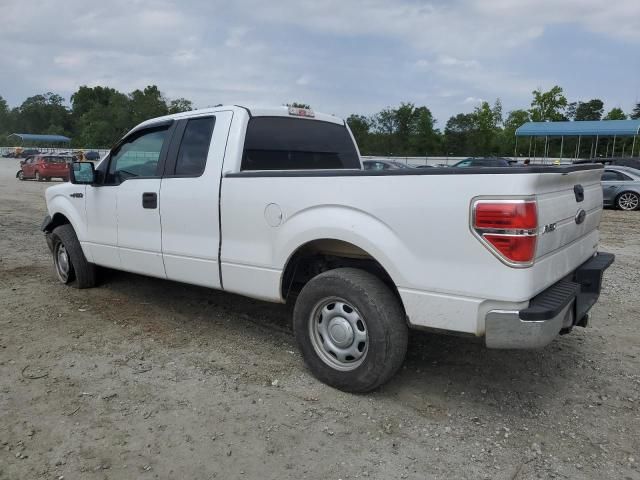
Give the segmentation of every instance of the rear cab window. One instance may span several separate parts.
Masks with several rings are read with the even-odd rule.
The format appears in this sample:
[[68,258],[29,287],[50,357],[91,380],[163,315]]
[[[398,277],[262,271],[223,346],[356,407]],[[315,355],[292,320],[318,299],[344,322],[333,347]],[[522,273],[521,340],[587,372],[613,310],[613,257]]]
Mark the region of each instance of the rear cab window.
[[200,176],[204,172],[212,136],[215,121],[215,117],[202,117],[188,120],[183,134],[177,156],[174,175],[183,176],[195,177]]
[[331,169],[361,169],[359,157],[348,130],[344,125],[317,120],[281,117],[254,117],[249,120],[247,128],[241,166],[242,171],[270,170],[308,170]]

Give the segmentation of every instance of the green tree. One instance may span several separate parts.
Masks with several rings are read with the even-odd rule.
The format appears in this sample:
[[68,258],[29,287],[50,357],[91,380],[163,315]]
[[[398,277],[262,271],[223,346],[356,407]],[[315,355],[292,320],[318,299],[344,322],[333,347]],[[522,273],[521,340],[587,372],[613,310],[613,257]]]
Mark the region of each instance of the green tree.
[[546,92],[538,89],[532,92],[534,97],[531,103],[530,114],[533,121],[558,121],[565,120],[564,112],[568,105],[567,100],[563,93],[563,89],[556,85]]
[[174,99],[169,102],[168,109],[168,114],[172,114],[190,111],[194,110],[193,109],[193,105],[191,101],[187,99],[183,98],[177,98],[179,99]]
[[[47,132],[52,133],[70,135],[72,127],[71,116],[69,111],[64,105],[64,98],[54,93],[49,92],[27,98],[14,113],[14,127],[22,133],[43,133]],[[52,132],[51,126],[56,126],[57,131]]]
[[12,133],[10,130],[10,115],[11,115],[9,107],[5,99],[0,95],[0,138],[3,143],[7,134]]
[[530,122],[530,116],[528,111],[520,109],[517,109],[509,112],[504,122],[504,128],[501,133],[500,152],[503,155],[513,155],[515,148],[515,133],[517,129],[525,123]]
[[604,110],[604,105],[601,99],[592,99],[587,102],[578,102],[575,109],[575,113],[572,118],[577,121],[583,121],[590,120],[594,121],[601,120]]
[[368,139],[370,131],[370,123],[366,116],[351,114],[346,121],[352,133],[361,152],[368,152],[369,145],[368,144]]
[[630,118],[633,119],[640,119],[640,102],[638,103],[636,103],[636,104],[630,115]]
[[476,143],[475,150],[480,152],[485,155],[494,154],[496,145],[496,139],[500,131],[500,127],[502,122],[502,108],[501,101],[497,99],[493,108],[486,101],[481,103],[481,105],[475,108],[473,114],[475,124],[476,138]]
[[462,155],[475,155],[477,151],[476,145],[476,141],[478,133],[476,118],[473,113],[464,114],[460,113],[450,118],[447,122],[444,132],[444,144],[447,155],[461,156]]
[[134,125],[151,118],[162,116],[168,114],[168,107],[165,99],[156,85],[151,85],[146,87],[142,91],[138,89],[131,92],[129,96],[132,119]]
[[440,133],[435,128],[435,120],[430,110],[425,106],[415,108],[415,131],[411,143],[411,155],[424,156],[438,154],[441,147],[440,143]]
[[604,119],[605,120],[623,120],[627,119],[627,115],[624,113],[622,109],[618,107],[613,107],[607,114]]
[[73,140],[75,145],[95,148],[108,147],[112,145],[135,125],[130,109],[130,101],[128,96],[112,88],[99,86],[93,87],[82,86],[71,97],[73,117],[76,134]]

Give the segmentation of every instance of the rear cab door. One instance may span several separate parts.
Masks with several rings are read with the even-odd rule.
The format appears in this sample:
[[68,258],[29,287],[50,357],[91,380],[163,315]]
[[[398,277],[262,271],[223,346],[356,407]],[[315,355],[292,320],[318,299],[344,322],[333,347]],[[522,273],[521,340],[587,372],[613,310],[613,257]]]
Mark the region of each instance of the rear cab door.
[[169,149],[160,190],[160,214],[162,226],[162,252],[167,278],[213,288],[221,288],[218,256],[220,247],[219,206],[220,179],[229,131],[233,117],[233,111],[219,111],[179,120]]

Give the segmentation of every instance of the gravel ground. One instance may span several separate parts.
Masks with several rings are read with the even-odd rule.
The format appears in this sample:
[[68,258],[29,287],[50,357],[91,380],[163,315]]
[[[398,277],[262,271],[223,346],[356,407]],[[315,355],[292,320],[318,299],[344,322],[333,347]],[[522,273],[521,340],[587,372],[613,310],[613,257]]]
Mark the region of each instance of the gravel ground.
[[107,272],[99,288],[81,291],[62,286],[55,280],[48,251],[38,228],[45,213],[43,193],[48,184],[16,181],[17,161],[0,158],[0,479],[258,478],[263,479],[444,478],[468,479],[583,478],[640,479],[640,349],[639,320],[640,212],[605,211],[602,226],[602,249],[615,253],[618,259],[605,276],[604,289],[588,329],[577,329],[540,351],[491,351],[471,339],[412,333],[408,357],[402,370],[388,385],[370,395],[349,395],[320,384],[306,371],[290,330],[290,311],[284,306],[268,304],[210,290],[119,272]]

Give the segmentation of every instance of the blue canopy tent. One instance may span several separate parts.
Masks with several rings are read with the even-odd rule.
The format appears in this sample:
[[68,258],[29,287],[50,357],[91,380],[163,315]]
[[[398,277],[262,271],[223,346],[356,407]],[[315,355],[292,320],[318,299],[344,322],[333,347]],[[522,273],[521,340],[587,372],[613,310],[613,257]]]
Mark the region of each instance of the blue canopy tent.
[[[611,151],[613,157],[617,137],[633,137],[631,156],[634,155],[637,137],[640,133],[640,120],[618,120],[584,121],[538,122],[528,122],[519,127],[516,131],[516,157],[517,155],[517,143],[518,137],[528,137],[532,138],[545,137],[544,159],[548,156],[549,137],[561,138],[560,158],[563,154],[564,137],[578,137],[576,148],[576,159],[580,150],[580,143],[583,136],[592,137],[592,146],[589,158],[597,157],[598,140],[602,137],[613,137],[613,147]],[[531,142],[530,140],[529,157],[531,156]],[[609,153],[607,148],[606,156]],[[595,136],[595,145],[593,142]]]
[[24,141],[31,142],[37,142],[45,144],[62,143],[68,144],[71,140],[70,138],[65,136],[59,135],[45,135],[33,134],[17,133],[9,134],[7,138],[18,137],[23,143]]

